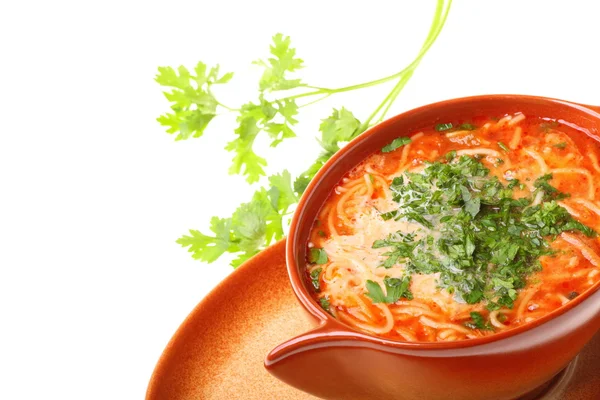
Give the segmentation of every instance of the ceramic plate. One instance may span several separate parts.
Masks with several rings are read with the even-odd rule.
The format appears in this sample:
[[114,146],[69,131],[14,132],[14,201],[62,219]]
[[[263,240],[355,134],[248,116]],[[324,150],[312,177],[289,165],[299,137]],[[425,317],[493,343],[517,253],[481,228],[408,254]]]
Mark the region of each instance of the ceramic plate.
[[[303,400],[316,398],[288,386],[269,375],[263,367],[264,357],[272,348],[288,339],[313,328],[296,299],[289,282],[285,264],[285,241],[280,241],[254,257],[236,270],[199,303],[179,328],[167,346],[158,362],[149,384],[146,400],[236,399],[255,400]],[[541,398],[557,400],[581,400],[600,399],[600,335],[596,335],[570,367],[559,375]]]

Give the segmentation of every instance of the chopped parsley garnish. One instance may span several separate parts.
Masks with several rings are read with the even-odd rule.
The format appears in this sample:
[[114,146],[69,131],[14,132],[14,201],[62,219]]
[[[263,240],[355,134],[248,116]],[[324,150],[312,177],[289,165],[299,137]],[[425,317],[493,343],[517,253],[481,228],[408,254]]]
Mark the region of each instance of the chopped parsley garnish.
[[387,153],[392,151],[407,144],[411,143],[411,139],[407,137],[400,137],[395,139],[391,142],[391,143],[382,148],[381,152],[386,153]]
[[509,189],[512,189],[517,186],[521,185],[519,180],[517,179],[511,179],[507,185],[508,190]]
[[439,132],[445,131],[449,130],[453,128],[453,124],[451,123],[441,123],[443,124],[438,124],[435,126],[435,130]]
[[498,146],[504,151],[506,152],[510,152],[510,150],[504,143],[500,142],[498,142]]
[[570,197],[570,194],[560,192],[548,182],[553,178],[553,174],[547,174],[538,178],[534,183],[534,187],[544,192],[543,200],[561,200]]
[[373,243],[373,248],[393,247],[393,250],[385,253],[383,255],[388,257],[382,265],[386,268],[389,268],[396,264],[401,259],[407,258],[411,256],[415,247],[414,235],[410,234],[405,235],[398,231],[395,235],[390,235],[387,239],[377,240]]
[[321,267],[314,269],[310,274],[311,282],[316,292],[320,292],[320,273],[322,272],[322,268]]
[[485,321],[485,318],[478,312],[472,312],[470,313],[471,319],[471,321],[465,323],[465,326],[471,329],[488,330],[494,330],[492,326],[489,321]]
[[558,143],[554,145],[552,146],[559,149],[565,149],[567,147],[567,143],[565,142],[560,142],[562,143]]
[[[517,291],[526,285],[527,277],[541,269],[539,257],[553,253],[546,239],[567,231],[578,231],[588,236],[594,236],[596,232],[572,218],[556,201],[566,196],[547,183],[551,176],[542,176],[533,185],[544,192],[543,203],[532,206],[532,198],[513,198],[513,188],[522,186],[516,178],[505,185],[496,177],[489,175],[489,170],[475,158],[464,156],[457,159],[453,156],[445,158],[452,161],[427,163],[422,173],[406,173],[394,179],[390,187],[394,201],[398,203],[398,209],[380,215],[384,219],[405,219],[423,226],[412,234],[396,233],[372,243],[374,248],[391,248],[384,255],[382,267],[389,268],[400,263],[405,264],[407,273],[428,274],[439,273],[438,286],[453,294],[457,301],[470,304],[485,302],[490,311],[504,306],[511,308],[517,296]],[[381,302],[383,294],[378,284],[367,284],[371,298]]]
[[330,312],[330,303],[328,298],[327,297],[323,297],[319,299],[319,302],[321,306],[325,311]]
[[328,262],[328,258],[326,253],[324,249],[320,248],[311,248],[309,252],[309,254],[308,259],[310,263],[315,264],[324,264]]
[[411,276],[406,276],[402,278],[393,278],[387,277],[384,279],[384,283],[386,290],[385,296],[382,289],[379,284],[371,280],[367,280],[366,284],[367,292],[365,295],[371,299],[373,303],[396,303],[401,297],[410,300],[414,299],[409,289],[411,280]]
[[477,126],[473,124],[469,123],[464,123],[457,126],[456,126],[451,123],[444,123],[442,124],[438,124],[435,126],[435,130],[439,132],[448,131],[446,132],[465,131],[472,131],[477,129]]

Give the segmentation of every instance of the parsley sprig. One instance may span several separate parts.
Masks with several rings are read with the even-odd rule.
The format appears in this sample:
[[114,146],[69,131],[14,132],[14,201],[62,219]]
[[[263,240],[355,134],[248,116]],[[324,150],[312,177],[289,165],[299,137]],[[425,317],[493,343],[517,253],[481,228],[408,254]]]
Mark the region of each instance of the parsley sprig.
[[[289,37],[279,34],[273,36],[269,57],[253,62],[263,70],[258,85],[258,96],[237,108],[223,104],[213,93],[216,87],[232,79],[233,73],[219,74],[219,65],[209,68],[201,61],[191,73],[186,67],[161,67],[155,81],[166,88],[165,96],[171,104],[171,110],[157,119],[178,140],[202,137],[210,122],[220,114],[236,113],[237,126],[234,139],[227,144],[226,150],[234,154],[229,173],[244,175],[249,184],[267,178],[267,183],[257,190],[249,202],[242,204],[227,218],[212,217],[210,226],[211,234],[204,234],[194,229],[176,241],[187,248],[195,259],[211,263],[226,253],[234,254],[233,267],[237,266],[263,248],[284,236],[285,221],[310,181],[327,160],[347,142],[353,139],[370,127],[384,119],[391,106],[439,35],[449,12],[451,0],[438,0],[433,20],[427,37],[420,51],[410,64],[394,74],[375,80],[338,88],[317,87],[304,82],[297,74],[304,66],[303,60],[298,57]],[[396,82],[390,92],[362,123],[352,112],[343,107],[334,110],[329,117],[321,121],[319,142],[322,152],[307,169],[294,179],[287,170],[266,178],[266,159],[255,152],[254,143],[259,136],[267,134],[273,147],[297,135],[295,129],[302,108],[334,95],[384,84],[390,82]]]

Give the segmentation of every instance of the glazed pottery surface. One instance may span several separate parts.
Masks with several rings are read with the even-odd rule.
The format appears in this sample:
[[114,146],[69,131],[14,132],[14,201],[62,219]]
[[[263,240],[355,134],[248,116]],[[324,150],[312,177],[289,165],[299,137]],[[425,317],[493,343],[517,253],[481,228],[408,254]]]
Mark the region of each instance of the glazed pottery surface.
[[388,340],[355,331],[338,322],[328,314],[311,298],[304,276],[306,245],[310,229],[319,209],[335,184],[355,165],[399,136],[408,135],[444,122],[470,119],[479,116],[489,117],[520,112],[529,115],[552,118],[576,125],[586,134],[599,140],[600,116],[597,109],[559,100],[530,96],[504,95],[490,95],[451,100],[414,109],[383,122],[361,135],[333,156],[311,182],[301,200],[292,221],[287,246],[287,265],[293,289],[299,301],[311,317],[316,329],[292,339],[274,348],[266,357],[265,366],[276,377],[293,386],[326,399],[400,399],[509,400],[525,395],[551,379],[569,364],[600,328],[600,293],[598,284],[565,306],[527,325],[486,337],[455,342],[411,343]]
[[[278,381],[264,370],[263,363],[265,354],[279,343],[312,328],[290,287],[285,262],[285,244],[283,240],[254,257],[232,273],[196,306],[177,331],[166,347],[156,366],[148,387],[146,400],[238,400],[309,400],[317,398]],[[561,385],[555,385],[541,400],[588,400],[600,398],[600,342],[600,335],[596,335],[581,353],[571,376],[563,380]]]

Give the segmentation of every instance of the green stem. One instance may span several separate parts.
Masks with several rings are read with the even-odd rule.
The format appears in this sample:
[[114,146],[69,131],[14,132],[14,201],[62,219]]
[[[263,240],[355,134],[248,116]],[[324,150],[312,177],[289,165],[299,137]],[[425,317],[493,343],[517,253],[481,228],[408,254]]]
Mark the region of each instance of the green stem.
[[300,106],[297,108],[302,108],[313,104],[321,101],[331,96],[331,93],[327,93],[322,97],[316,99]]
[[[304,87],[315,90],[281,98],[279,101],[291,100],[324,94],[329,95],[351,91],[370,87],[391,81],[398,78],[403,79],[403,76],[410,72],[412,76],[412,71],[416,68],[425,54],[436,40],[444,25],[449,11],[452,0],[449,0],[446,8],[444,9],[445,0],[438,0],[434,17],[431,27],[425,42],[416,58],[406,67],[402,70],[386,77],[358,84],[339,88],[324,88],[308,85]],[[397,95],[390,100],[394,101]],[[379,109],[385,105],[380,105]],[[314,103],[311,102],[306,105]]]
[[362,132],[367,129],[370,125],[371,120],[375,117],[384,106],[389,103],[390,105],[394,98],[395,100],[394,94],[397,90],[398,86],[405,80],[401,78],[398,83],[394,87],[391,92],[390,92],[373,112],[362,124],[358,132]]
[[382,122],[385,117],[387,113],[406,84],[411,78],[414,70],[408,73],[404,76],[402,78],[398,83],[394,89],[394,92],[388,103],[386,107],[378,118],[377,123]]
[[369,127],[371,122],[383,107],[385,108],[378,121],[382,120],[395,100],[410,78],[423,57],[438,37],[444,25],[448,15],[452,0],[449,1],[444,10],[445,0],[438,0],[433,20],[427,37],[417,57],[406,67],[396,75],[400,77],[398,82],[391,91],[384,99],[383,101],[367,119],[361,126],[361,132]]
[[238,108],[233,108],[229,107],[215,99],[216,103],[221,107],[226,109],[227,110],[231,112],[237,112],[241,110]]
[[345,92],[359,89],[366,88],[390,81],[397,78],[401,75],[401,72],[386,77],[371,81],[345,87],[332,89],[328,88],[319,88],[316,90],[282,98],[280,101],[289,100],[312,96],[322,94],[326,94],[330,95]]

